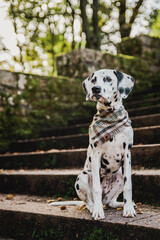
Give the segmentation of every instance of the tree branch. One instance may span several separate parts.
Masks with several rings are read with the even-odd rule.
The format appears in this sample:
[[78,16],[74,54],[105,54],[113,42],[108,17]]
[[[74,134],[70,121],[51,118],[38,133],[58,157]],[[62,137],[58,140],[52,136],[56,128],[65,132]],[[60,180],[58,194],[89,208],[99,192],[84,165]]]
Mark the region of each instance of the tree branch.
[[141,6],[144,0],[139,0],[137,3],[137,4],[133,10],[133,13],[130,19],[130,22],[128,23],[133,24],[136,18],[139,13],[139,9]]

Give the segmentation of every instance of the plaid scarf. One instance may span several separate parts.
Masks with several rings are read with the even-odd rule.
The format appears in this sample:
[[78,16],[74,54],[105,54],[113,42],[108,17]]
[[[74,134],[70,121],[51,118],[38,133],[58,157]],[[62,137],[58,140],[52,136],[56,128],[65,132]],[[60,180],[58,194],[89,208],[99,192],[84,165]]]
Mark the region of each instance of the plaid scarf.
[[89,128],[89,134],[90,138],[94,141],[92,142],[98,144],[96,143],[102,144],[107,141],[111,139],[117,134],[123,131],[125,127],[127,127],[131,125],[131,121],[128,117],[128,113],[127,112],[122,105],[118,110],[115,110],[111,112],[107,112],[103,109],[98,110],[97,114],[95,115],[91,124]]

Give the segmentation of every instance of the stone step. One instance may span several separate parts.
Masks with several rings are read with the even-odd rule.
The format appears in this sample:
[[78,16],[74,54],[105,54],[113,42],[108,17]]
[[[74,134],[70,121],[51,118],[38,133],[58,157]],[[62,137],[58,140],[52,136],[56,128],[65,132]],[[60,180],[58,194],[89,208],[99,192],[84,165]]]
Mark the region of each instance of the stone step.
[[[44,130],[41,134],[41,137],[57,136],[72,135],[72,134],[87,133],[90,123],[85,123],[83,124],[78,124],[71,126],[64,127],[53,129]],[[154,114],[141,116],[133,117],[131,118],[132,122],[132,126],[135,127],[136,127],[155,126],[160,124],[160,113],[156,114]]]
[[[52,169],[59,168],[64,168],[68,169],[73,168],[83,168],[87,153],[87,149],[59,150],[52,149],[48,151],[31,152],[27,153],[1,154],[0,157],[0,169],[35,169],[33,168],[40,169],[48,168]],[[149,145],[134,145],[131,150],[132,152],[132,165],[135,167],[156,168],[160,168],[160,144],[151,144]]]
[[[16,142],[11,145],[10,150],[12,152],[29,152],[37,150],[41,150],[58,149],[67,149],[84,148],[88,147],[89,140],[88,136],[88,132],[87,134],[79,134],[62,136],[52,137],[34,139],[22,140],[20,140]],[[143,144],[160,143],[160,125],[156,126],[155,126],[136,128],[134,130],[134,144]]]
[[140,101],[143,100],[153,98],[159,97],[160,95],[159,84],[157,85],[156,83],[153,87],[153,85],[148,88],[144,89],[141,89],[140,87],[140,89],[136,91],[132,91],[127,100],[127,101],[132,102],[130,101],[135,101],[135,99]]
[[160,97],[155,97],[157,98],[150,98],[139,100],[135,100],[136,98],[131,101],[128,102],[127,99],[125,100],[124,105],[127,110],[132,109],[130,108],[135,108],[135,106],[138,107],[136,106],[141,107],[146,107],[151,105],[155,105],[160,103]]
[[87,209],[74,206],[68,206],[63,210],[58,206],[51,206],[46,202],[46,198],[23,196],[14,196],[14,198],[10,200],[6,200],[6,195],[2,195],[0,209],[0,234],[6,238],[7,237],[13,238],[17,240],[29,240],[33,239],[38,240],[42,239],[49,240],[73,240],[78,239],[83,240],[88,239],[111,240],[115,239],[120,240],[143,240],[141,239],[149,240],[151,239],[158,240],[160,235],[160,226],[159,222],[160,216],[160,208],[147,205],[138,205],[137,214],[136,218],[122,218],[122,210],[107,208],[104,210],[105,216],[105,220],[97,221],[92,220],[91,215]]
[[[160,104],[156,104],[158,105],[153,105],[145,107],[135,108],[129,109],[128,112],[130,117],[140,116],[154,114],[160,113]],[[91,122],[94,114],[95,114],[95,110],[92,115],[93,116],[82,118],[69,120],[69,125],[81,124]],[[91,112],[90,110],[89,112]]]
[[[27,194],[43,196],[47,196],[76,197],[74,186],[75,181],[77,176],[81,169],[74,169],[68,170],[64,169],[58,170],[52,170],[46,169],[48,170],[19,170],[21,171],[14,170],[6,171],[1,171],[0,176],[0,192],[4,193]],[[133,194],[133,198],[135,201],[139,201],[150,204],[155,204],[159,205],[160,193],[159,188],[160,190],[160,170],[155,170],[133,170],[132,172]]]
[[153,105],[145,107],[135,108],[128,110],[128,112],[130,117],[135,116],[140,116],[149,114],[160,113],[160,104],[156,105]]

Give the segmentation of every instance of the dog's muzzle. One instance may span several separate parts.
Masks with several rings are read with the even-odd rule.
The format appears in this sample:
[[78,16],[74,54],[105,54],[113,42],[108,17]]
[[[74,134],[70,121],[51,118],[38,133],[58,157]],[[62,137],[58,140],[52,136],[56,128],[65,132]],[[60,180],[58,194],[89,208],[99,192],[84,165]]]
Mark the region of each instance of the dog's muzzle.
[[101,96],[100,95],[101,91],[101,87],[97,85],[98,86],[95,86],[92,88],[93,96],[97,98],[98,100]]

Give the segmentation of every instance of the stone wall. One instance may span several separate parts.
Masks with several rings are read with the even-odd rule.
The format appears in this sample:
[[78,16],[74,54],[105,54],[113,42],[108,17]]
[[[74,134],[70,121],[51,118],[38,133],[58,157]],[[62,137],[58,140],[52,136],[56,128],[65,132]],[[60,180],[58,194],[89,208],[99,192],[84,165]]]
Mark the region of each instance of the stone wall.
[[115,69],[125,72],[134,76],[137,81],[137,86],[142,86],[144,82],[150,85],[150,81],[154,82],[160,80],[160,48],[159,50],[160,43],[160,39],[148,37],[149,36],[141,36],[136,38],[131,39],[127,39],[118,45],[118,54],[114,55],[97,51],[96,50],[86,49],[77,50],[57,57],[57,69],[59,75],[65,75],[71,77],[78,77],[83,79],[89,76],[95,70],[104,68]]
[[58,75],[62,76],[81,78],[83,79],[89,76],[87,75],[90,74],[96,70],[105,67],[105,62],[103,59],[103,54],[99,51],[98,51],[91,49],[82,49],[78,50],[75,50],[66,54],[63,54],[59,56],[56,58]]
[[152,64],[157,65],[157,70],[160,71],[160,39],[158,38],[154,38],[149,36],[141,35],[141,36],[134,38],[131,39],[129,38],[124,39],[121,43],[118,44],[118,53],[120,53],[132,56],[141,57],[141,58],[149,61],[152,60]]

